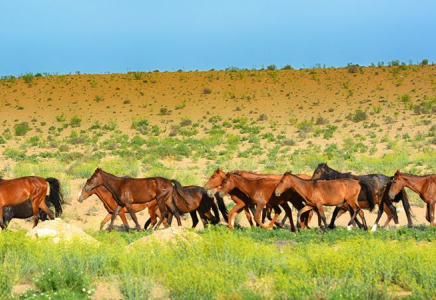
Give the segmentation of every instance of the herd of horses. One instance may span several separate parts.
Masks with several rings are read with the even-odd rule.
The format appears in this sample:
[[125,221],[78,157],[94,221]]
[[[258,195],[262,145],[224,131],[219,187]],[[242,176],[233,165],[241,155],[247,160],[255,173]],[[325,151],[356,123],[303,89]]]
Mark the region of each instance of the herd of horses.
[[[204,225],[220,223],[220,213],[229,226],[233,230],[236,215],[243,211],[251,226],[255,225],[269,229],[275,226],[283,227],[289,219],[291,232],[301,228],[308,228],[314,213],[318,215],[318,226],[323,230],[335,228],[335,219],[345,213],[349,213],[348,229],[355,225],[366,230],[367,226],[363,209],[371,211],[378,205],[378,214],[372,230],[376,229],[384,211],[387,215],[386,228],[392,219],[398,225],[397,211],[393,203],[402,202],[409,226],[413,226],[411,209],[405,187],[418,194],[427,205],[426,220],[435,226],[436,184],[436,175],[418,176],[397,171],[392,178],[381,174],[358,175],[338,172],[322,162],[315,170],[312,176],[287,172],[283,175],[269,174],[261,174],[245,171],[225,172],[219,168],[213,173],[204,186],[182,186],[178,181],[160,177],[143,178],[117,177],[98,168],[86,182],[79,194],[78,201],[82,202],[92,195],[96,195],[102,202],[108,213],[99,226],[101,230],[110,219],[108,230],[113,230],[115,218],[119,215],[126,229],[129,230],[126,213],[130,214],[137,230],[141,230],[136,213],[148,208],[149,218],[143,228],[158,228],[162,223],[165,227],[170,226],[174,216],[181,227],[181,214],[190,213],[195,228],[198,222],[197,212]],[[40,219],[45,220],[61,216],[63,198],[59,181],[54,178],[43,178],[35,176],[28,176],[10,180],[0,179],[0,227],[4,229],[13,218],[34,218],[34,228]],[[325,217],[324,206],[335,206],[329,226]],[[223,199],[228,194],[235,204],[229,212]],[[296,223],[293,219],[292,207],[298,211]],[[286,215],[282,220],[277,220],[283,209]],[[48,208],[55,207],[55,214]]]

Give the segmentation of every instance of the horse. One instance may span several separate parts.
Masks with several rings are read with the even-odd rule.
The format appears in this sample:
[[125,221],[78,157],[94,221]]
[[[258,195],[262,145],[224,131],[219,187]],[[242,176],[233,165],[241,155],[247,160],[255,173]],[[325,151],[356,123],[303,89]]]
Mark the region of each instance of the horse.
[[135,224],[138,231],[141,229],[132,206],[134,204],[151,202],[152,200],[156,200],[162,217],[156,226],[159,226],[168,215],[165,203],[169,203],[168,208],[176,217],[179,226],[181,226],[180,214],[176,207],[166,200],[172,197],[172,193],[178,193],[183,201],[186,201],[180,183],[176,181],[161,177],[139,178],[128,178],[118,177],[104,171],[98,167],[87,181],[84,188],[87,193],[95,187],[103,186],[111,192],[117,204],[117,206],[111,218],[111,222],[108,229],[112,231],[115,218],[124,206],[130,214]]
[[[173,193],[172,201],[173,205],[177,208],[180,213],[190,213],[193,223],[192,228],[195,228],[198,223],[198,220],[196,212],[199,214],[203,224],[205,228],[209,221],[213,224],[219,223],[220,219],[218,209],[215,203],[214,198],[209,196],[207,192],[203,187],[197,186],[183,186],[183,193],[185,197],[186,202],[181,199],[179,193]],[[170,226],[171,224],[172,215],[170,211],[168,221]],[[215,216],[211,214],[211,208],[214,212]]]
[[436,175],[433,174],[420,176],[400,172],[400,170],[397,170],[393,178],[393,181],[389,189],[388,193],[390,199],[394,199],[398,192],[407,187],[419,195],[422,200],[427,204],[426,211],[426,219],[432,226],[436,226],[435,217],[436,193]]
[[39,209],[45,212],[52,221],[55,217],[54,214],[49,210],[45,201],[49,185],[51,191],[49,197],[50,201],[56,206],[58,206],[59,214],[62,210],[60,205],[62,197],[60,190],[60,182],[55,178],[43,178],[35,176],[28,176],[9,180],[0,178],[0,227],[4,229],[5,227],[3,216],[3,208],[7,206],[13,206],[21,204],[26,201],[30,201],[30,204],[34,219],[33,227],[37,226],[39,219]]
[[[233,215],[240,212],[244,210],[246,216],[251,226],[253,226],[253,223],[251,219],[251,215],[248,209],[250,207],[254,207],[254,203],[249,197],[238,189],[236,188],[229,192],[230,197],[236,204],[229,213],[229,220],[233,220]],[[217,168],[208,180],[204,187],[208,191],[209,195],[216,193],[217,189],[221,186],[222,182],[226,176],[226,173],[219,168]],[[265,177],[280,179],[282,175],[262,174],[258,174],[250,172],[244,171],[235,171],[244,177],[253,179]],[[301,224],[298,225],[302,227],[307,227],[308,218]],[[229,221],[228,224],[229,228],[234,229],[233,223]],[[299,207],[299,205],[296,200],[293,204]],[[291,223],[291,231],[293,225]],[[265,221],[263,219],[262,223]]]
[[[14,206],[7,206],[3,207],[3,222],[5,225],[6,229],[13,218],[24,219],[32,217],[33,215],[32,205],[30,199],[28,199],[22,203]],[[45,179],[52,182],[53,184],[52,188],[50,189],[50,193],[58,194],[58,197],[53,197],[51,200],[49,196],[45,196],[45,199],[47,206],[50,209],[53,205],[55,209],[55,217],[59,217],[62,213],[63,209],[62,208],[63,196],[60,189],[59,181],[55,180],[57,179],[50,178]],[[46,213],[39,208],[39,219],[43,221],[49,220]]]
[[[109,221],[117,207],[117,203],[111,192],[103,186],[99,186],[87,192],[84,187],[79,193],[78,198],[78,202],[82,203],[86,199],[93,195],[95,195],[102,201],[104,206],[108,213],[106,217],[101,221],[100,226],[100,230],[102,230],[105,224]],[[150,217],[148,221],[144,224],[144,229],[146,229],[147,224],[151,223],[153,227],[156,223],[156,216],[160,217],[160,212],[157,208],[157,200],[152,200],[152,201],[145,203],[132,204],[132,208],[135,212],[135,213],[143,210],[148,207]],[[129,230],[129,226],[125,215],[128,211],[125,207],[120,210],[119,215],[127,232]]]
[[[398,218],[396,210],[388,196],[388,191],[391,184],[391,179],[385,175],[379,174],[360,175],[360,176],[349,173],[341,173],[331,168],[326,163],[322,163],[318,165],[313,174],[312,179],[331,179],[350,178],[358,180],[362,186],[362,190],[359,196],[359,205],[363,208],[369,209],[371,211],[377,203],[379,207],[377,218],[371,230],[376,230],[379,221],[384,210],[388,216],[388,219],[384,225],[386,228],[393,217],[395,223],[398,224]],[[395,197],[393,201],[396,202],[402,201],[408,221],[409,227],[413,224],[411,216],[412,216],[411,210],[406,191],[403,188]],[[337,208],[335,209],[329,228],[334,228],[334,223],[337,215],[339,216],[348,209],[345,205],[342,210]],[[372,194],[373,203],[370,202],[369,195]]]
[[323,206],[337,206],[341,207],[344,203],[347,203],[353,214],[348,225],[348,229],[350,230],[358,212],[362,220],[364,228],[367,231],[367,226],[363,211],[360,208],[358,202],[358,196],[361,190],[361,186],[357,180],[351,179],[321,180],[308,180],[302,179],[288,172],[286,172],[275,189],[274,193],[278,197],[290,189],[292,189],[301,195],[307,205],[298,211],[297,219],[299,219],[302,213],[316,208],[317,211],[324,224],[324,228],[327,228],[326,218],[324,213]]
[[[282,175],[276,174],[260,174],[248,171],[242,170],[238,170],[233,172],[242,176],[246,178],[252,179],[267,178],[280,180],[282,177]],[[304,206],[302,197],[297,193],[293,193],[291,196],[291,201],[294,206],[298,209],[300,209]],[[303,217],[304,221],[302,224],[298,223],[297,225],[301,227],[305,227],[309,228],[308,224],[312,217],[313,211],[311,211]],[[271,209],[270,207],[262,211],[262,223],[265,223],[265,218],[267,215],[269,220],[272,220],[271,215],[270,217]],[[279,227],[283,227],[289,216],[285,215],[281,222],[275,225]],[[297,176],[303,179],[309,179],[312,177],[305,174],[297,174]],[[252,210],[253,216],[254,214],[254,210]],[[320,220],[318,217],[318,223]],[[291,227],[292,229],[292,224]]]

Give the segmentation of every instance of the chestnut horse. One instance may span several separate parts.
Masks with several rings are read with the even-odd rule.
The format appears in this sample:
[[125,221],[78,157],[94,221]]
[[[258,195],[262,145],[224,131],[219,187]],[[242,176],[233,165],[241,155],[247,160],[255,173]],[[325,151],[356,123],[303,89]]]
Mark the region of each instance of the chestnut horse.
[[[372,210],[377,203],[379,207],[378,215],[372,229],[375,230],[384,210],[388,216],[388,218],[384,226],[385,228],[393,218],[396,224],[398,224],[398,218],[396,210],[388,196],[388,191],[391,184],[391,179],[384,175],[380,174],[358,175],[354,175],[350,173],[342,173],[330,168],[325,162],[318,165],[313,174],[312,179],[324,179],[329,180],[333,179],[350,178],[358,180],[361,184],[362,189],[359,195],[359,204],[361,208]],[[409,226],[413,225],[411,216],[412,216],[411,210],[406,191],[403,188],[395,197],[393,201],[396,202],[402,201],[408,221]],[[335,219],[341,215],[349,208],[345,204],[341,209],[336,208],[333,214],[329,228],[334,228]]]
[[[282,197],[276,197],[273,192],[278,182],[276,179],[266,178],[248,179],[236,173],[227,173],[221,185],[218,189],[221,197],[228,194],[236,189],[248,196],[252,204],[256,206],[254,217],[254,221],[262,227],[268,229],[272,228],[281,211],[278,205],[282,205],[285,210],[286,214],[289,218],[291,223],[291,230],[295,231],[294,223],[293,223],[291,210],[287,202],[289,199],[289,195],[285,195]],[[261,220],[261,214],[263,210],[268,204],[275,210],[275,214],[269,225],[264,225]],[[232,211],[229,214],[229,225],[233,220]]]
[[[14,206],[7,206],[3,207],[3,222],[6,228],[11,220],[15,218],[22,219],[26,219],[33,216],[32,202],[31,204],[30,198],[22,203]],[[60,184],[58,180],[54,178],[47,178],[46,181],[48,182],[52,182],[50,192],[59,197],[53,197],[45,196],[45,201],[48,208],[55,207],[55,217],[59,217],[62,213],[63,209],[62,208],[63,196],[60,189]],[[48,220],[48,217],[46,213],[39,208],[39,219],[43,221]]]
[[[116,201],[113,196],[112,193],[103,186],[100,186],[93,189],[88,192],[87,193],[84,187],[80,192],[77,200],[81,203],[86,199],[93,195],[95,195],[102,201],[104,206],[108,213],[106,217],[101,221],[100,226],[100,230],[102,230],[104,226],[109,220],[118,206]],[[157,203],[156,199],[146,203],[132,204],[132,208],[135,213],[143,210],[148,207],[151,222],[153,227],[156,223],[156,215],[160,217],[160,213],[157,209]],[[125,214],[127,213],[127,209],[124,206],[119,212],[119,216],[123,222],[124,226],[127,231],[129,230],[129,226]],[[146,229],[145,226],[144,224],[144,229]]]
[[[233,172],[249,179],[254,179],[267,178],[279,180],[281,179],[283,175],[275,174],[260,174],[243,170],[238,170]],[[303,200],[299,194],[294,192],[290,198],[292,203],[297,209],[301,209],[304,205]],[[308,224],[312,217],[313,211],[311,211],[304,215],[303,218],[304,222],[296,224],[301,227],[305,227],[309,228]],[[262,218],[262,224],[265,220],[265,214],[267,211],[268,215],[269,220],[273,220],[270,216],[270,207],[263,211]],[[289,216],[285,215],[281,222],[275,225],[283,227],[288,217]],[[297,176],[303,179],[310,179],[311,176],[304,174],[297,174]],[[320,219],[317,220],[320,222]],[[254,211],[253,212],[254,215]]]
[[[253,226],[253,223],[251,219],[251,215],[247,207],[254,207],[254,202],[247,195],[236,188],[229,192],[230,197],[236,204],[229,213],[229,216],[229,220],[233,221],[233,214],[241,212],[239,211],[244,210],[247,218],[251,226]],[[204,186],[206,190],[211,195],[215,193],[217,189],[221,186],[222,182],[226,176],[226,173],[219,168],[217,168]],[[235,171],[239,174],[244,177],[254,179],[264,178],[264,177],[280,179],[283,175],[263,174],[258,174],[250,172],[244,171]],[[299,205],[297,200],[291,203],[298,208],[300,207],[304,207],[304,205],[301,201]],[[305,221],[298,225],[302,227],[307,227],[308,219],[306,217]],[[229,221],[228,224],[229,228],[234,229],[233,223]],[[295,225],[291,224],[291,229]],[[306,175],[300,175],[303,176],[308,176]],[[232,219],[230,219],[231,215]]]
[[347,203],[353,214],[349,223],[348,224],[348,229],[350,230],[358,212],[363,222],[364,229],[367,229],[366,221],[363,212],[360,208],[358,202],[358,196],[361,190],[361,187],[358,181],[353,179],[321,180],[304,180],[288,172],[286,172],[275,189],[275,195],[279,196],[290,189],[292,189],[301,195],[305,199],[306,206],[300,210],[299,210],[297,218],[299,219],[302,213],[316,208],[317,211],[324,224],[325,228],[327,228],[326,218],[324,213],[323,206],[337,206],[341,207],[344,203]]
[[[5,228],[3,221],[3,208],[6,206],[14,206],[22,203],[30,199],[34,220],[33,228],[38,224],[39,218],[39,208],[45,212],[53,221],[54,215],[48,208],[46,204],[45,199],[48,190],[48,186],[53,187],[54,191],[59,190],[59,181],[54,178],[49,178],[45,179],[37,176],[28,176],[19,178],[7,180],[5,179],[0,179],[0,227]],[[54,192],[50,194],[49,198],[54,200],[52,202],[60,202],[61,196],[60,192],[58,193]]]
[[389,192],[389,196],[391,200],[405,187],[407,187],[419,195],[422,200],[427,204],[426,213],[426,219],[432,226],[436,226],[435,219],[436,192],[436,175],[433,174],[420,176],[405,173],[401,173],[398,169],[393,178],[393,181],[390,187]]
[[[170,180],[162,177],[140,178],[128,178],[118,177],[109,173],[105,172],[101,169],[97,168],[91,177],[87,181],[84,188],[87,193],[95,187],[104,186],[107,190],[111,192],[117,204],[117,206],[111,218],[111,222],[108,229],[112,230],[115,219],[121,209],[125,206],[136,225],[136,230],[141,230],[135,213],[132,207],[133,204],[146,203],[156,200],[162,217],[156,227],[167,217],[168,213],[166,206],[167,200],[171,198],[173,193],[178,193],[182,200],[186,201],[181,185],[175,180]],[[181,226],[180,214],[175,206],[170,204],[168,208],[176,216],[179,226]]]

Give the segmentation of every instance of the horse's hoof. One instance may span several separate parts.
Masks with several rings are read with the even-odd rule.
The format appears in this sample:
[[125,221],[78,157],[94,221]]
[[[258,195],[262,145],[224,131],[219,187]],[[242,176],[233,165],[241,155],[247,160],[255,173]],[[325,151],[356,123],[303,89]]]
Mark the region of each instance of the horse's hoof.
[[377,224],[374,224],[371,229],[372,232],[375,232],[377,228]]
[[352,229],[352,225],[348,225],[347,228],[348,231],[351,231]]

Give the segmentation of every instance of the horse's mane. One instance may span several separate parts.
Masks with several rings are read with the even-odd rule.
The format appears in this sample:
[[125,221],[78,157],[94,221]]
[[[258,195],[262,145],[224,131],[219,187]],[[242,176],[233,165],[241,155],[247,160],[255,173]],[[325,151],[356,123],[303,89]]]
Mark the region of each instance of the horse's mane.
[[0,177],[0,185],[3,184],[3,179],[4,178]]
[[260,177],[258,178],[247,178],[238,173],[235,173],[238,171],[233,171],[235,172],[230,172],[225,175],[231,175],[242,178],[243,179],[249,181],[260,181],[258,180],[267,181],[275,180],[277,179],[269,178]]
[[[407,173],[399,172],[400,175],[412,176],[413,177],[423,178],[433,176],[435,176],[435,174],[418,175]],[[395,177],[389,177],[392,179]],[[398,173],[397,171],[396,175]]]

